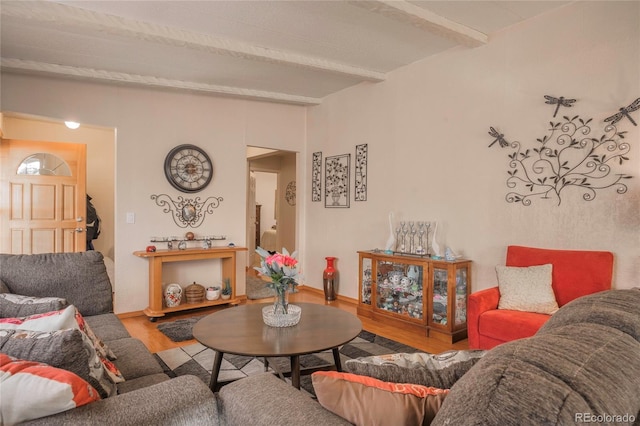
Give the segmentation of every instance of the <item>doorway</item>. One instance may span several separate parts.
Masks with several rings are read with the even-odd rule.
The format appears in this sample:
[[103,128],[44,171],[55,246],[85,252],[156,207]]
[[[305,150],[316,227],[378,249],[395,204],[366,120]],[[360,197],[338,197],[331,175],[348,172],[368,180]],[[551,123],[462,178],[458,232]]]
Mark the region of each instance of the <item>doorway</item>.
[[62,120],[58,119],[4,111],[2,115],[2,129],[4,138],[35,141],[68,142],[86,145],[86,193],[90,195],[100,217],[101,221],[100,226],[101,230],[100,237],[93,241],[95,250],[102,252],[107,259],[114,259],[115,253],[115,209],[116,129],[82,123],[79,129],[74,130],[68,129]]
[[281,252],[284,247],[291,253],[296,250],[297,231],[296,227],[297,211],[295,195],[297,166],[295,152],[249,147],[247,153],[248,172],[247,205],[247,245],[250,254],[249,259],[251,269],[255,266],[259,266],[259,257],[255,252],[255,248],[258,244],[267,250]]

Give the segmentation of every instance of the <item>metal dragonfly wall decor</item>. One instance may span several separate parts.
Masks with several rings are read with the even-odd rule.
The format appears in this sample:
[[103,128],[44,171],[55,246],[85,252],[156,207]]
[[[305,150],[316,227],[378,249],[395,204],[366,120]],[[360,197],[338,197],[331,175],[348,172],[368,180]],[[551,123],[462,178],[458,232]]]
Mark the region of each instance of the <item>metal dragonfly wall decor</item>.
[[[624,181],[633,177],[623,173],[617,173],[614,169],[629,159],[630,145],[624,139],[627,132],[618,130],[614,124],[627,117],[633,125],[637,125],[629,113],[640,108],[640,97],[628,106],[620,109],[618,113],[603,120],[610,123],[605,126],[601,136],[591,135],[592,118],[584,119],[577,115],[572,117],[563,116],[561,121],[549,121],[549,133],[537,139],[533,147],[523,147],[519,141],[507,142],[503,135],[491,126],[489,134],[494,140],[489,147],[499,141],[500,147],[510,147],[514,151],[508,155],[509,167],[506,185],[512,190],[506,194],[506,201],[510,203],[521,203],[526,206],[531,205],[534,199],[553,199],[560,205],[564,194],[580,192],[584,201],[591,201],[596,198],[597,192],[609,188],[614,188],[618,194],[625,194],[628,188]],[[560,107],[573,107],[575,99],[545,95],[545,103],[556,105],[553,117],[555,117]]]

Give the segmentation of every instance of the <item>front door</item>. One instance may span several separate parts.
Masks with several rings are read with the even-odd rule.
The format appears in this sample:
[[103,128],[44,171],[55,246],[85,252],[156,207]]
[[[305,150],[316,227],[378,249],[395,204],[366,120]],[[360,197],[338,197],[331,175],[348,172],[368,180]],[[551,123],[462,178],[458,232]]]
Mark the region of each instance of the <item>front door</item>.
[[86,247],[85,231],[86,199],[86,144],[28,141],[1,139],[0,144],[0,252],[18,254],[73,252],[84,251]]

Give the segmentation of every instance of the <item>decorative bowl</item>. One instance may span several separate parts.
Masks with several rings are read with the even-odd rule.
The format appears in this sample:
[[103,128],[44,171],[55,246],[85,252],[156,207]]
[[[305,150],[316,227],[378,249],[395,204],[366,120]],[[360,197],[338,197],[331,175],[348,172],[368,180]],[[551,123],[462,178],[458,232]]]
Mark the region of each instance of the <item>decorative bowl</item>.
[[288,313],[286,314],[281,313],[275,314],[274,311],[274,307],[272,305],[263,307],[262,311],[263,321],[266,325],[273,327],[288,327],[296,325],[300,321],[301,315],[301,307],[294,305],[288,305]]

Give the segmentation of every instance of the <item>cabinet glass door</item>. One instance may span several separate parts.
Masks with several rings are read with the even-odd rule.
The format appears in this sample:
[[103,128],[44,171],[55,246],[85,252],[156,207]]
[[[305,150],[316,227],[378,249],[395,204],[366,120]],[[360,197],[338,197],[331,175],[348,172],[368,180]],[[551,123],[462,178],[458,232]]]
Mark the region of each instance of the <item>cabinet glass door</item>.
[[448,304],[448,273],[447,269],[434,268],[433,296],[432,305],[432,323],[435,324],[448,325],[448,315],[449,311]]
[[424,269],[422,265],[418,265],[384,260],[379,260],[377,263],[377,275],[376,280],[377,284],[376,293],[377,291],[376,307],[397,314],[420,320],[423,318],[423,279]]
[[362,278],[361,276],[362,287],[361,302],[364,304],[371,305],[372,276],[372,258],[362,258]]
[[461,268],[456,270],[456,299],[455,322],[455,326],[465,324],[467,320],[467,288],[468,284],[467,273],[467,267]]

